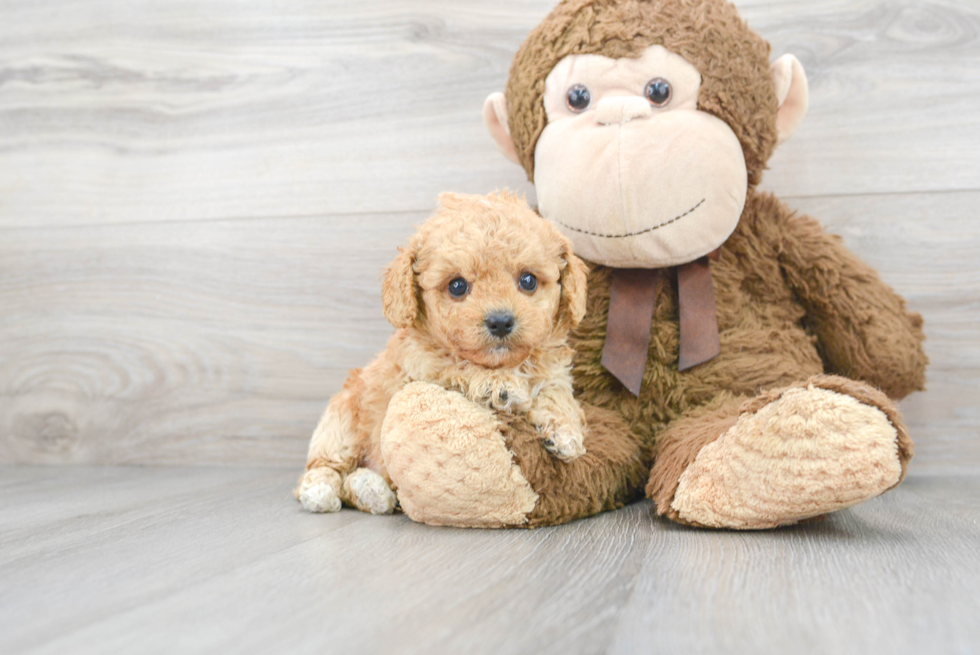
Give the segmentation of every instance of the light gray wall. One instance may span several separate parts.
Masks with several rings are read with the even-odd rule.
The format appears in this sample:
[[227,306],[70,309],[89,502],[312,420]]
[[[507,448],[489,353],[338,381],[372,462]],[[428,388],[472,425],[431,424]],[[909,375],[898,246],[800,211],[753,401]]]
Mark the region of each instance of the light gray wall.
[[[0,462],[187,464],[301,464],[309,434],[328,397],[339,388],[347,369],[365,363],[391,332],[380,311],[378,273],[443,191],[484,192],[503,186],[531,191],[520,169],[503,160],[484,131],[480,114],[483,97],[503,87],[511,56],[529,29],[549,10],[551,0],[317,2],[142,0],[3,0],[0,4]],[[775,155],[764,184],[794,206],[820,218],[927,316],[930,389],[902,403],[918,446],[918,470],[948,471],[980,467],[980,74],[980,5],[946,0],[744,0],[738,3],[750,24],[773,43],[774,57],[789,51],[801,58],[810,78],[811,109],[798,134]]]

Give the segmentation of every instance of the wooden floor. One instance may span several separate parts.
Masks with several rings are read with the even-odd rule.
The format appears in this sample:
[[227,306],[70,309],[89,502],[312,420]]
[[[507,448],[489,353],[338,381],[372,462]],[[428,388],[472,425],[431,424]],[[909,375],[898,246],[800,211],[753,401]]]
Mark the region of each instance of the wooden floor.
[[24,653],[404,653],[726,653],[944,654],[980,651],[980,476],[914,476],[896,491],[823,521],[777,531],[750,533],[693,530],[653,519],[648,501],[555,529],[498,531],[443,529],[414,524],[402,515],[380,518],[348,510],[336,515],[309,515],[288,494],[296,472],[268,468],[0,468],[0,653]]

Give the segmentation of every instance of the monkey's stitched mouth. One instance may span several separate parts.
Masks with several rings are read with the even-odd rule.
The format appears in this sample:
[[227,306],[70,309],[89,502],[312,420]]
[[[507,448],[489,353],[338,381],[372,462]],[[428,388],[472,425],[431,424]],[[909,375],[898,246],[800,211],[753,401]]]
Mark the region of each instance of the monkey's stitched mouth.
[[603,238],[626,238],[641,235],[658,229],[676,222],[698,209],[706,200],[706,198],[701,198],[703,199],[690,209],[679,215],[660,224],[639,231],[621,234],[604,234],[585,230],[568,225],[560,221],[555,220],[555,222],[562,226],[574,231],[591,236]]

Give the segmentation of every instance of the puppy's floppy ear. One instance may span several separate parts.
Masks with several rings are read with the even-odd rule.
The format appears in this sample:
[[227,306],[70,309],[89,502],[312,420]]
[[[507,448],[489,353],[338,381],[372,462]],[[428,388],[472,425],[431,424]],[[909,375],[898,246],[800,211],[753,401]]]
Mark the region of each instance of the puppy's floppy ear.
[[407,328],[414,323],[419,313],[417,289],[415,281],[415,273],[413,268],[417,251],[417,245],[414,239],[407,248],[400,248],[400,254],[389,266],[385,271],[382,283],[382,294],[383,310],[386,318],[396,329]]
[[581,322],[586,310],[588,267],[582,260],[572,253],[572,248],[569,240],[563,237],[563,243],[561,255],[566,264],[560,273],[561,298],[558,316],[559,321],[570,329],[574,328]]

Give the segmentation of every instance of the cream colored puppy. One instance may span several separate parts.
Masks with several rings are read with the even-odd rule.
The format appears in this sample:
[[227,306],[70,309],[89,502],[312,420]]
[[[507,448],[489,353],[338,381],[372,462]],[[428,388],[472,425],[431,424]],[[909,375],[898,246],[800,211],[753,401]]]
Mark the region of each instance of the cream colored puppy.
[[585,310],[587,267],[572,253],[570,242],[515,195],[503,192],[485,196],[441,194],[437,211],[418,231],[387,270],[381,287],[385,317],[397,328],[387,346],[366,368],[352,370],[342,390],[331,400],[312,437],[304,476],[295,492],[305,508],[314,512],[338,512],[343,502],[376,515],[392,512],[397,501],[381,453],[379,432],[391,397],[411,381],[428,381],[458,392],[499,412],[525,413],[540,433],[545,447],[564,462],[583,455],[584,415],[573,397],[571,372],[572,350],[565,344],[568,333],[581,319]]

